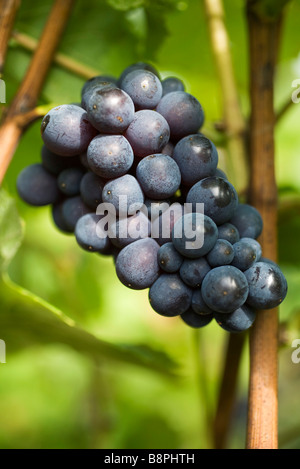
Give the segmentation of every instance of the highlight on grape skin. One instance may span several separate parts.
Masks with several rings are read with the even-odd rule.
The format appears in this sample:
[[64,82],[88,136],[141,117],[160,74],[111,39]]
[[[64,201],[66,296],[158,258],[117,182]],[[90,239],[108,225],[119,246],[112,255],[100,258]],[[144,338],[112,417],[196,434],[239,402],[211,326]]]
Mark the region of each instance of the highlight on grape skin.
[[22,170],[17,181],[17,189],[24,202],[37,207],[51,205],[53,222],[62,235],[75,235],[78,245],[87,252],[114,258],[117,277],[125,287],[135,290],[149,289],[150,303],[156,314],[171,318],[179,316],[184,324],[197,329],[207,326],[213,322],[229,333],[241,333],[252,327],[261,309],[270,309],[279,306],[287,295],[287,282],[278,265],[265,258],[258,240],[263,231],[263,220],[256,208],[242,202],[219,162],[218,150],[215,145],[202,131],[205,115],[199,99],[187,92],[182,79],[175,76],[162,77],[153,65],[141,62],[128,66],[118,78],[108,74],[95,77],[85,83],[81,91],[81,105],[64,104],[53,109],[44,117],[41,128],[43,143],[40,161]]

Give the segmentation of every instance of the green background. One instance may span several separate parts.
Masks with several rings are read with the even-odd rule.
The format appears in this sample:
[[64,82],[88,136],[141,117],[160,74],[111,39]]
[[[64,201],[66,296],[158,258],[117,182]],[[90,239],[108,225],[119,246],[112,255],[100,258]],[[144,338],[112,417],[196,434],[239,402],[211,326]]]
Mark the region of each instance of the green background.
[[[211,444],[206,424],[206,413],[214,410],[228,335],[214,323],[197,333],[186,327],[180,319],[166,319],[155,314],[149,306],[147,292],[134,292],[123,287],[116,278],[112,260],[83,252],[73,238],[61,234],[54,228],[49,208],[36,209],[28,207],[19,200],[15,188],[17,175],[26,166],[40,160],[41,141],[38,121],[29,129],[20,144],[2,186],[16,202],[18,211],[24,223],[20,224],[13,202],[3,194],[0,213],[1,262],[4,269],[15,251],[24,230],[24,239],[8,270],[10,278],[22,288],[17,288],[7,279],[1,283],[0,318],[0,338],[7,341],[7,364],[0,364],[0,448],[146,448],[161,449],[208,448]],[[178,1],[114,0],[88,1],[78,0],[60,47],[60,51],[104,73],[118,76],[125,67],[139,60],[151,60],[164,76],[175,75],[184,80],[188,91],[195,95],[203,105],[209,126],[222,119],[222,96],[211,50],[203,4],[200,0]],[[300,386],[300,365],[291,363],[292,341],[300,336],[300,249],[300,160],[299,105],[295,104],[276,127],[276,170],[280,193],[280,263],[289,283],[289,295],[281,307],[280,398],[280,429],[281,447],[300,447],[300,412],[298,402]],[[300,77],[299,32],[300,4],[294,0],[287,11],[276,81],[276,109],[292,95],[292,81]],[[249,112],[247,28],[243,0],[225,0],[226,18],[239,93],[245,117]],[[40,100],[41,104],[79,102],[83,80],[54,65],[50,72]],[[241,369],[239,390],[230,437],[230,448],[243,448],[245,440],[248,374],[248,350],[246,346]],[[49,0],[39,2],[23,1],[14,29],[38,39],[52,4]],[[4,76],[7,85],[8,101],[14,95],[32,56],[11,39]]]

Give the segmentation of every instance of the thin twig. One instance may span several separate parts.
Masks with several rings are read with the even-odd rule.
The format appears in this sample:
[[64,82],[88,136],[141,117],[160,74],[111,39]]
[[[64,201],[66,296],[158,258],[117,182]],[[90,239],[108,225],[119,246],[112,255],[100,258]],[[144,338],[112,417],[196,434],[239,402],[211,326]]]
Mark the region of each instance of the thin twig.
[[295,103],[292,100],[290,96],[289,99],[287,101],[278,112],[276,116],[276,124],[278,124],[282,119],[291,109]]
[[[82,63],[66,55],[61,53],[56,53],[52,61],[64,69],[74,74],[87,80],[91,78],[100,74],[99,70],[97,70]],[[35,52],[38,46],[38,41],[30,36],[26,34],[17,31],[13,31],[12,36],[18,45],[31,52]]]
[[233,410],[235,400],[239,369],[241,356],[244,348],[246,336],[245,334],[230,334],[228,341],[226,357],[225,358],[223,375],[219,395],[219,400],[214,425],[214,444],[216,449],[225,449],[226,447],[227,441]]
[[[281,25],[281,20],[265,21],[255,14],[252,8],[253,1],[248,1],[248,21],[250,40],[250,58],[251,110],[250,133],[251,173],[251,202],[261,212],[264,222],[264,230],[260,241],[264,252],[264,256],[276,261],[277,255],[277,191],[274,166],[274,130],[275,126],[274,97],[274,77]],[[278,310],[273,310],[258,312],[257,320],[250,334],[250,374],[247,449],[278,449]]]
[[0,77],[2,76],[5,62],[6,55],[10,38],[16,15],[18,11],[20,4],[20,0],[1,0],[0,3]]
[[34,115],[37,102],[42,88],[46,78],[58,45],[66,25],[75,0],[56,0],[51,11],[43,32],[40,41],[24,79],[10,107],[7,112],[5,119],[0,129],[0,145],[1,149],[0,160],[0,183],[1,183],[12,159],[16,148],[21,137]]
[[218,72],[222,90],[224,113],[224,126],[228,139],[228,147],[233,174],[233,181],[238,190],[242,192],[246,190],[248,186],[248,162],[245,139],[246,126],[240,104],[238,90],[234,74],[233,61],[231,55],[229,38],[225,23],[225,15],[222,0],[204,0],[205,7],[208,20],[208,26],[212,48]]

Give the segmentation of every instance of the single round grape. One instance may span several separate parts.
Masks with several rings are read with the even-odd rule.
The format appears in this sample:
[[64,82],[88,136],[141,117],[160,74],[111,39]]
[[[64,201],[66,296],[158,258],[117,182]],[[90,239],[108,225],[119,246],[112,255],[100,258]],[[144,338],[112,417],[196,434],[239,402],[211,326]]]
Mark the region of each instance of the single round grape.
[[169,156],[172,157],[174,153],[175,146],[170,140],[164,147],[161,151],[161,153]]
[[81,107],[85,110],[89,109],[88,108],[89,101],[91,97],[94,93],[99,92],[108,91],[113,89],[117,89],[117,85],[111,82],[107,81],[101,81],[103,82],[98,82],[90,85],[85,91],[82,95],[81,103]]
[[129,143],[123,135],[110,135],[108,136],[99,136],[93,139],[88,148],[87,157],[89,166],[94,173],[105,179],[113,179],[124,175],[128,172],[132,165],[134,160],[134,156],[133,151]]
[[222,240],[218,239],[214,247],[208,254],[206,258],[211,267],[217,267],[231,264],[234,258],[235,254],[234,247],[227,241],[222,239]]
[[182,177],[182,182],[186,187],[191,187],[202,179],[212,176],[215,174],[218,163],[218,153],[214,144],[207,138],[198,134],[194,134],[180,140],[175,147],[173,157],[180,169]]
[[69,234],[73,233],[73,230],[69,228],[63,216],[62,210],[63,204],[63,202],[58,202],[52,206],[52,215],[53,221],[55,225],[61,232],[65,234]]
[[69,198],[64,201],[62,205],[62,216],[66,225],[69,230],[74,232],[77,221],[83,216],[89,213],[91,213],[91,209],[85,205],[80,196]]
[[257,239],[261,234],[263,230],[263,221],[261,216],[257,209],[249,205],[245,204],[239,204],[234,214],[234,215],[230,221],[238,230],[241,238],[250,238]]
[[163,316],[170,317],[178,316],[186,312],[190,308],[192,299],[192,290],[184,284],[177,274],[162,274],[156,282],[151,286],[149,293],[149,297],[150,303],[154,311]]
[[201,292],[203,299],[209,308],[220,313],[231,313],[233,312],[245,304],[249,293],[249,289],[247,280],[244,274],[238,269],[232,266],[222,266],[224,267],[219,267],[212,270],[207,274],[202,284]]
[[195,313],[191,307],[188,311],[181,315],[181,319],[189,326],[197,329],[205,327],[212,322],[213,318],[213,315],[200,315]]
[[87,159],[87,151],[83,153],[79,156],[79,158],[81,165],[82,166],[86,169],[90,170],[90,169]]
[[234,252],[234,257],[232,261],[232,265],[244,272],[254,265],[257,260],[257,248],[250,243],[244,238],[243,238],[233,246]]
[[256,318],[256,312],[254,311],[246,305],[244,305],[238,309],[230,314],[214,313],[214,317],[216,321],[222,328],[228,332],[233,333],[239,333],[244,332],[250,329],[254,323]]
[[219,226],[218,229],[218,238],[221,239],[225,240],[229,242],[233,245],[240,240],[240,237],[239,232],[235,226],[229,223],[225,223],[225,224]]
[[262,310],[275,308],[280,305],[285,298],[287,293],[287,282],[282,272],[278,266],[270,264],[271,263],[258,262],[244,273],[249,284],[249,295],[247,301],[248,304],[255,309],[262,309]]
[[33,164],[22,170],[17,179],[17,189],[20,197],[27,203],[33,206],[44,206],[56,203],[60,197],[60,193],[57,184],[56,178],[51,174],[40,164]]
[[169,93],[179,91],[185,91],[185,86],[183,82],[179,79],[175,77],[168,77],[162,81],[163,95],[164,96]]
[[178,272],[184,260],[184,259],[178,252],[174,247],[173,243],[167,243],[160,247],[158,254],[158,263],[162,270],[168,273],[174,273]]
[[81,96],[83,97],[85,93],[96,86],[101,86],[105,83],[110,84],[117,84],[117,80],[115,77],[108,75],[99,75],[101,76],[96,76],[86,81],[83,87],[81,92]]
[[171,204],[169,199],[156,201],[158,200],[150,199],[146,198],[145,201],[145,206],[147,207],[149,219],[153,222],[155,220],[160,216],[167,210],[168,210]]
[[80,194],[83,201],[87,206],[94,210],[97,210],[98,205],[102,203],[102,193],[105,183],[101,178],[92,172],[87,172],[83,177],[81,181],[80,188]]
[[91,252],[96,252],[103,253],[107,252],[110,248],[110,241],[107,234],[102,229],[97,226],[102,217],[90,213],[83,216],[77,221],[75,229],[75,236],[78,243],[84,250]]
[[204,123],[204,112],[198,100],[188,93],[181,91],[177,91],[165,95],[157,106],[157,112],[161,114],[165,118],[169,125],[171,133],[171,139],[177,141],[189,135],[197,133]]
[[211,315],[213,314],[213,311],[208,307],[204,301],[202,296],[201,289],[198,289],[193,292],[192,303],[192,308],[194,312],[195,313],[202,316]]
[[156,75],[151,72],[144,70],[136,70],[131,72],[124,78],[120,84],[120,88],[124,90],[132,99],[134,103],[136,110],[147,109],[154,109],[160,101],[162,97],[162,85],[159,79]]
[[194,212],[197,210],[197,203],[203,203],[204,205],[205,214],[211,218],[217,225],[221,225],[229,221],[235,213],[238,206],[238,196],[236,191],[232,184],[222,178],[211,177],[202,180],[195,184],[190,190],[187,196],[187,203],[192,203]]
[[181,174],[178,166],[172,158],[166,155],[160,154],[154,154],[142,159],[137,168],[136,175],[145,195],[150,198],[158,200],[163,200],[172,196],[176,193],[180,186],[181,180]]
[[133,120],[127,129],[124,135],[132,146],[134,153],[137,157],[144,157],[153,154],[159,153],[165,146],[168,142],[170,137],[170,131],[169,126],[164,117],[155,111],[147,110],[137,111]]
[[135,215],[127,218],[122,218],[112,223],[109,229],[108,233],[110,238],[113,245],[119,248],[123,248],[128,245],[140,239],[144,239],[150,236],[151,229],[151,225],[149,219],[143,212],[139,212]]
[[263,257],[261,257],[260,262],[267,263],[267,264],[271,264],[272,266],[277,268],[278,266],[279,265],[275,262],[267,258]]
[[44,118],[42,122],[41,129],[42,137],[45,144],[48,149],[58,155],[65,156],[73,156],[78,155],[84,152],[93,138],[97,135],[97,132],[89,120],[87,113],[80,107],[73,105],[62,105],[51,110]]
[[195,259],[199,258],[207,254],[216,244],[218,236],[218,231],[216,226],[212,219],[211,219],[205,215],[198,213],[192,213],[183,216],[180,220],[177,221],[173,229],[172,236],[172,241],[176,249],[184,256],[188,258]]
[[60,173],[57,180],[58,186],[61,192],[66,195],[71,197],[80,194],[80,185],[85,172],[83,169],[77,168],[70,168],[66,169]]
[[109,203],[113,205],[118,213],[124,211],[124,213],[130,211],[139,210],[142,206],[144,202],[144,195],[140,186],[137,180],[132,176],[127,174],[127,175],[121,177],[107,182],[103,189],[102,195],[102,199],[104,203]]
[[217,168],[214,174],[215,177],[219,177],[224,179],[227,180],[228,180],[228,178],[225,172],[219,168]]
[[66,158],[56,154],[52,152],[44,145],[41,151],[41,158],[43,166],[47,171],[55,175],[59,175],[63,170],[74,167],[80,166],[80,160],[78,156],[70,157]]
[[192,288],[199,288],[208,272],[212,269],[204,257],[197,259],[185,259],[180,269],[180,276],[183,281],[187,285]]
[[152,238],[156,239],[159,244],[162,245],[168,243],[172,241],[172,232],[175,224],[178,220],[182,218],[183,214],[183,206],[178,203],[174,203],[166,210],[162,214],[162,215],[158,217],[152,222],[151,233]]
[[159,73],[155,67],[148,63],[143,62],[139,62],[134,64],[133,64],[126,68],[122,73],[119,79],[118,83],[121,84],[122,82],[128,74],[134,71],[139,70],[145,70],[150,72],[157,76],[159,79],[160,77]]
[[262,248],[259,242],[255,240],[252,238],[243,238],[240,240],[246,242],[249,244],[255,249],[256,255],[256,262],[258,262],[261,260],[262,256]]
[[122,283],[129,288],[137,290],[142,290],[151,287],[158,278],[160,274],[157,258],[157,254],[160,246],[152,239],[148,238],[146,239],[138,240],[122,249],[117,258],[116,267],[117,276]]
[[100,90],[96,88],[91,94],[88,100],[87,107],[87,114],[92,125],[102,133],[113,134],[120,134],[124,132],[133,120],[135,111],[134,105],[130,97],[124,91],[117,88],[112,88]]

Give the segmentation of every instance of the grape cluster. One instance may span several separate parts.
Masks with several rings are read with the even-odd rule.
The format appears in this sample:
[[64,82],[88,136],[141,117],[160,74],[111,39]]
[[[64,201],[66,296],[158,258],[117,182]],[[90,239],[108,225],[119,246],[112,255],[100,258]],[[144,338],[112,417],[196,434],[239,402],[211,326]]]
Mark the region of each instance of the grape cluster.
[[194,328],[204,327],[214,319],[227,332],[243,332],[253,325],[258,310],[274,308],[284,300],[287,292],[287,283],[279,267],[271,261],[262,257],[262,248],[256,240],[262,233],[263,223],[259,212],[252,206],[240,203],[237,193],[224,172],[218,168],[218,152],[215,146],[200,130],[204,122],[204,112],[198,100],[186,92],[182,81],[173,76],[162,81],[155,67],[143,62],[127,67],[118,80],[110,76],[98,76],[88,81],[82,89],[81,104],[64,105],[54,108],[44,117],[41,128],[44,144],[41,154],[42,162],[25,168],[18,177],[17,186],[20,195],[25,202],[35,206],[52,205],[53,221],[63,233],[74,233],[78,243],[84,250],[114,257],[117,276],[124,285],[132,289],[140,290],[149,288],[149,298],[152,307],[158,314],[169,317],[180,316],[185,323]]

